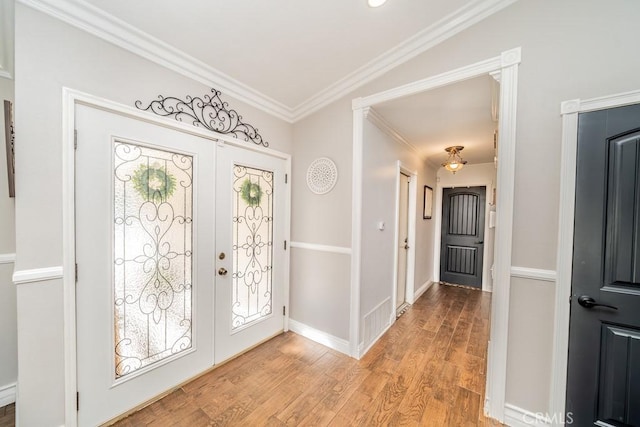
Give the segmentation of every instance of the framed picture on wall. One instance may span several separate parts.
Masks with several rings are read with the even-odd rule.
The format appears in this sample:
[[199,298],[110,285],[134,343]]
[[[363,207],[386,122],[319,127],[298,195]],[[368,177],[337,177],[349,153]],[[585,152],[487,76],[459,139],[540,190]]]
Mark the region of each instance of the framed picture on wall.
[[9,197],[15,197],[15,169],[14,146],[14,134],[13,119],[12,104],[9,100],[4,100],[4,121],[5,133],[6,153],[8,177]]
[[433,189],[425,184],[424,188],[423,209],[423,219],[432,219],[433,199]]

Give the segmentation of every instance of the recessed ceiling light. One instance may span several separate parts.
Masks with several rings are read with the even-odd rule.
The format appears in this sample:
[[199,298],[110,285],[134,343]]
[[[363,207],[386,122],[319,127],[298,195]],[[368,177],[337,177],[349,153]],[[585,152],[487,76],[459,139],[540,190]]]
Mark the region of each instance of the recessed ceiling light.
[[373,8],[378,7],[382,5],[387,1],[385,0],[368,0],[368,5]]

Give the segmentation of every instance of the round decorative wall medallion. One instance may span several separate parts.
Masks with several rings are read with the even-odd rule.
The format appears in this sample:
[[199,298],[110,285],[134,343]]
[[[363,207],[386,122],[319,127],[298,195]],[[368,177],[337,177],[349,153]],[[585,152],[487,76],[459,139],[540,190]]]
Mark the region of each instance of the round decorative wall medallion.
[[309,189],[316,194],[325,194],[331,191],[334,187],[338,178],[338,172],[335,163],[329,158],[322,157],[315,160],[311,163],[307,171],[307,184]]

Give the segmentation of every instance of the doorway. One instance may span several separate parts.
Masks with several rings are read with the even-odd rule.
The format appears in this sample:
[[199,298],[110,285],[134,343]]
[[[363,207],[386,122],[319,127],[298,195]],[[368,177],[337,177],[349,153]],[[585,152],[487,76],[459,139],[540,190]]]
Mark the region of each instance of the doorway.
[[74,106],[78,145],[74,153],[74,254],[76,268],[74,333],[72,343],[76,350],[77,424],[94,426],[110,420],[222,362],[284,331],[288,264],[284,244],[288,234],[288,157],[274,155],[266,150],[253,150],[226,143],[205,133],[182,129],[161,119],[141,118],[114,104],[112,110],[85,105]]
[[363,232],[366,228],[363,222],[363,197],[364,179],[363,160],[365,149],[364,121],[367,113],[372,107],[385,102],[399,99],[481,76],[490,75],[500,80],[498,112],[499,119],[500,149],[497,156],[497,211],[501,213],[496,228],[496,239],[494,275],[495,284],[491,312],[491,337],[489,345],[489,359],[487,365],[487,392],[484,409],[488,415],[500,421],[504,419],[505,405],[505,387],[511,270],[511,236],[513,224],[513,207],[515,164],[517,91],[518,69],[521,59],[521,48],[516,48],[489,59],[365,97],[354,99],[352,104],[354,112],[353,176],[352,243],[350,332],[349,338],[351,354],[358,359],[369,346],[362,347],[362,324],[368,314],[366,310],[361,310],[363,263]]
[[398,217],[397,238],[396,242],[397,248],[397,270],[396,275],[397,279],[396,292],[396,316],[398,316],[405,310],[408,305],[406,298],[407,292],[408,261],[409,239],[409,211],[410,183],[411,179],[407,174],[400,172],[398,179],[399,180],[398,203]]
[[486,187],[467,187],[465,188],[447,188],[443,189],[442,212],[441,247],[440,256],[440,281],[483,289],[483,269],[485,226],[485,209]]

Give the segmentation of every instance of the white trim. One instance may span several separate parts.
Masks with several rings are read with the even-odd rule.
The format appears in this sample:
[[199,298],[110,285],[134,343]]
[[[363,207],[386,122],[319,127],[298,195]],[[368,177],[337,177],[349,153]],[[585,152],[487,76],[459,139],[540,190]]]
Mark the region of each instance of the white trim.
[[418,300],[435,282],[431,280],[428,280],[419,288],[415,291],[414,296],[414,302]]
[[14,71],[14,6],[12,1],[2,1],[0,4],[0,77],[9,79],[13,79]]
[[198,82],[218,89],[226,96],[232,97],[288,122],[292,122],[293,116],[292,109],[226,74],[189,55],[161,40],[82,0],[17,0],[18,2],[58,19],[106,41]]
[[290,241],[290,248],[297,248],[317,251],[333,253],[351,255],[351,248],[347,247],[334,246],[302,242]]
[[[489,222],[489,218],[491,210],[491,204],[490,193],[492,189],[493,182],[486,182],[468,181],[457,185],[454,187],[485,187],[485,212],[484,235],[485,243],[483,247],[482,291],[488,292],[492,292],[493,288],[493,279],[491,271],[491,265],[489,265],[489,246],[486,242],[490,232]],[[455,188],[452,186],[444,186],[438,181],[436,185],[435,216],[434,253],[434,281],[440,281],[440,263],[441,249],[442,227],[442,214],[443,192],[444,188]],[[495,253],[495,235],[494,237],[494,255]]]
[[514,277],[543,281],[554,282],[556,281],[557,275],[556,271],[530,268],[515,266],[511,266],[511,276]]
[[350,309],[350,327],[349,331],[350,353],[352,357],[359,359],[361,354],[360,337],[360,323],[361,315],[360,311],[361,267],[362,222],[363,176],[364,120],[364,110],[356,107],[362,99],[357,99],[352,102],[354,108],[353,115],[353,143],[352,188],[352,217],[351,230],[352,238],[351,247],[352,251],[351,264]]
[[0,264],[8,264],[15,263],[16,257],[15,253],[9,253],[7,254],[0,254]]
[[63,277],[63,266],[54,266],[56,267],[51,267],[14,271],[12,279],[13,283],[17,285],[44,281],[60,279]]
[[262,110],[278,118],[292,123],[310,115],[387,72],[419,55],[517,1],[518,0],[476,0],[446,16],[342,78],[300,104],[294,108],[275,100],[195,58],[82,0],[16,0],[23,4],[58,19],[122,48],[203,84],[216,87],[225,94]]
[[531,412],[507,403],[504,409],[505,416],[504,419],[505,424],[512,427],[543,427],[550,426],[550,420],[543,414],[536,414]]
[[361,67],[331,85],[294,108],[293,122],[295,122],[313,113],[370,82],[396,67],[412,59],[491,15],[512,4],[518,0],[476,0],[441,19],[403,42],[365,64]]
[[350,349],[348,341],[334,336],[322,331],[318,330],[307,325],[290,318],[289,323],[290,331],[335,350],[344,354],[349,355]]
[[11,383],[7,385],[0,386],[0,408],[10,404],[16,402],[16,398],[17,384],[15,383]]
[[[62,133],[63,189],[62,193],[63,233],[63,267],[55,267],[59,273],[57,277],[63,279],[64,319],[64,361],[65,393],[64,397],[65,425],[69,427],[77,427],[76,393],[77,389],[76,326],[75,263],[75,154],[74,145],[75,111],[76,105],[84,105],[160,126],[213,141],[224,141],[225,143],[285,160],[287,173],[291,174],[291,158],[290,154],[244,142],[227,135],[220,134],[138,110],[138,109],[68,88],[62,87]],[[288,274],[285,274],[285,304],[288,304],[289,289]],[[290,224],[286,224],[285,233],[286,238],[290,238]],[[290,199],[290,185],[287,191],[287,198]],[[285,315],[284,328],[289,326]],[[288,212],[285,220],[291,220]],[[72,273],[63,275],[63,270]],[[288,252],[285,258],[289,257]]]
[[514,197],[517,95],[518,69],[521,58],[521,47],[503,52],[500,56],[483,61],[363,98],[357,98],[352,101],[353,115],[353,125],[352,238],[352,257],[350,331],[350,343],[352,350],[359,343],[360,307],[360,288],[362,213],[362,167],[364,140],[363,131],[364,109],[380,103],[408,96],[496,71],[501,71],[500,112],[499,130],[501,137],[501,148],[498,154],[498,189],[497,224],[495,238],[495,260],[490,342],[487,372],[487,381],[488,415],[500,421],[504,420],[506,381],[509,305]]
[[422,160],[423,156],[415,145],[412,144],[402,135],[381,115],[377,111],[371,107],[363,108],[365,118],[373,124],[386,135],[396,142],[404,145],[408,148]]
[[585,100],[575,99],[561,103],[562,122],[561,181],[560,186],[559,229],[557,256],[557,281],[555,299],[555,324],[552,363],[552,381],[550,395],[550,413],[565,413],[566,386],[568,345],[569,335],[571,282],[572,276],[573,242],[575,207],[575,199],[578,113],[618,107],[633,104],[640,103],[640,90]]

